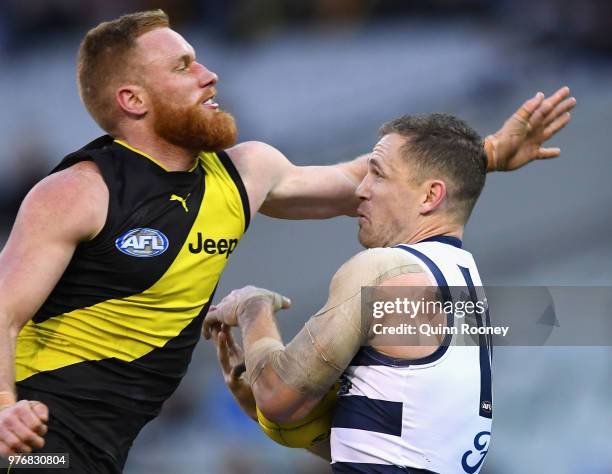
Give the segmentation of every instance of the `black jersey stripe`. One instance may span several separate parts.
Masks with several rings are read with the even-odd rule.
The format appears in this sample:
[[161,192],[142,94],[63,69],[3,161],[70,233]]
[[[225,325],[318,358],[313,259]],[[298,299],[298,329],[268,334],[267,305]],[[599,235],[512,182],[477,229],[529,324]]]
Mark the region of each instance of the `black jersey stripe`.
[[249,226],[251,214],[248,196],[246,189],[238,171],[233,163],[225,151],[221,151],[216,153],[222,163],[235,184],[240,195],[244,211],[245,225],[244,231],[246,232]]
[[19,398],[39,400],[48,405],[51,413],[64,424],[90,442],[114,457],[122,466],[132,441],[145,424],[158,414],[164,401],[175,391],[188,366],[195,346],[200,337],[202,321],[210,306],[210,301],[198,316],[174,338],[163,347],[154,350],[139,359],[129,362],[113,358],[96,361],[87,361],[34,375],[16,384]]
[[[205,182],[202,169],[179,181],[175,179],[168,180],[164,174],[151,173],[151,163],[124,147],[115,146],[111,149],[116,156],[111,156],[107,153],[84,153],[70,156],[68,161],[71,165],[78,161],[91,160],[97,164],[109,189],[109,206],[107,222],[96,238],[78,245],[69,265],[54,289],[33,318],[34,322],[39,323],[56,316],[81,308],[89,307],[105,301],[142,293],[160,279],[178,255],[193,226],[201,203],[205,196]],[[137,258],[121,252],[115,247],[115,240],[127,231],[142,227],[152,228],[161,232],[169,239],[168,249],[160,255],[149,258]],[[170,201],[170,196],[177,193],[188,197],[192,208],[187,212],[176,202]],[[127,183],[121,177],[127,175],[134,177]]]

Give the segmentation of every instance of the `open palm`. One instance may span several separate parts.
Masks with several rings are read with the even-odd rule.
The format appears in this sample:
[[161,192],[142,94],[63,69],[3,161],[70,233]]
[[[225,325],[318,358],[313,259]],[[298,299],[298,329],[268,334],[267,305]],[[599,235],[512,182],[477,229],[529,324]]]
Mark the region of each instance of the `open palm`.
[[570,91],[568,87],[563,87],[547,98],[540,92],[528,100],[507,120],[499,131],[487,138],[493,148],[493,160],[489,159],[489,170],[508,171],[517,169],[534,160],[553,158],[560,155],[561,150],[556,147],[543,147],[544,143],[569,123],[571,116],[569,112],[576,104],[575,98],[569,97]]

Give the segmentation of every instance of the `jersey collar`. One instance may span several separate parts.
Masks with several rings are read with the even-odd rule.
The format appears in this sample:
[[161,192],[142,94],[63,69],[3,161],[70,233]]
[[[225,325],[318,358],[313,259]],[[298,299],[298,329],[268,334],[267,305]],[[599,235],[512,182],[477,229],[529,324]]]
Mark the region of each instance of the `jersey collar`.
[[462,248],[462,240],[456,237],[445,235],[436,235],[438,236],[433,236],[422,240],[417,243],[424,242],[433,241],[447,244],[458,248]]

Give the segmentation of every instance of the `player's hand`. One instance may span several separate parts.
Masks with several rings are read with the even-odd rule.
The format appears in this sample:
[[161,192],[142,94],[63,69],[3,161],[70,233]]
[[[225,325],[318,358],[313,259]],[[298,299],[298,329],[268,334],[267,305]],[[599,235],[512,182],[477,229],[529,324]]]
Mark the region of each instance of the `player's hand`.
[[34,401],[22,400],[18,402],[4,407],[0,409],[0,456],[5,457],[20,453],[30,453],[34,449],[38,449],[44,447],[44,441],[43,437],[47,432],[48,410],[47,406],[40,402]]
[[486,139],[490,143],[486,146],[489,156],[488,171],[509,171],[517,169],[534,160],[554,158],[560,155],[561,150],[557,148],[543,148],[543,144],[569,123],[571,116],[569,111],[576,105],[575,97],[569,97],[570,91],[568,87],[562,87],[549,97],[544,98],[544,94],[540,92],[523,104],[504,124],[500,130]]
[[212,329],[212,337],[217,349],[217,356],[224,378],[225,383],[242,410],[251,418],[257,420],[256,408],[256,404],[251,387],[246,379],[244,354],[242,350],[234,340],[230,328],[223,325],[220,329],[216,327]]
[[264,289],[252,286],[247,286],[240,289],[234,290],[221,300],[217,305],[211,306],[203,324],[203,335],[206,339],[210,339],[212,327],[218,327],[222,324],[232,327],[238,325],[238,315],[242,313],[249,302],[257,299],[269,303],[273,312],[290,307],[291,303],[290,299],[277,293]]

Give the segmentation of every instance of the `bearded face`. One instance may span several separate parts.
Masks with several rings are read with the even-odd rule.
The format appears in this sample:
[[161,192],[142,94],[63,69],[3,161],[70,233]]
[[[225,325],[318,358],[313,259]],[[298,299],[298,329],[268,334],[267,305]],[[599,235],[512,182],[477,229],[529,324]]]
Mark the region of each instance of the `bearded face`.
[[220,151],[234,145],[237,140],[237,128],[233,116],[227,112],[212,108],[203,103],[196,103],[189,106],[179,106],[159,95],[152,95],[153,128],[155,132],[163,139],[172,144],[195,152],[206,151]]

